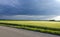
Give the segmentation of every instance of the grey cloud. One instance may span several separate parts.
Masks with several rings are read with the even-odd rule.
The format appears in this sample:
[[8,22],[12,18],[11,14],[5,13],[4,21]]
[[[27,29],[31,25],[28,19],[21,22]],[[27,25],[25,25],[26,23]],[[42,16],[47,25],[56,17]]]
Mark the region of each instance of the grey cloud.
[[41,15],[16,15],[8,16],[4,15],[6,16],[0,16],[1,18],[2,20],[2,18],[7,19],[15,19],[20,20],[18,19],[23,20],[48,20],[56,16],[54,15],[45,16]]

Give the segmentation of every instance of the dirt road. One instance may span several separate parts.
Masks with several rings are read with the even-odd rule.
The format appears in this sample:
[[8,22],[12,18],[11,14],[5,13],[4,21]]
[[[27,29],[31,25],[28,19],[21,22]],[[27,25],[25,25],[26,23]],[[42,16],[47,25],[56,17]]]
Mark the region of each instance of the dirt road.
[[0,37],[60,37],[60,36],[49,34],[37,32],[27,30],[21,29],[17,29],[8,27],[0,26]]

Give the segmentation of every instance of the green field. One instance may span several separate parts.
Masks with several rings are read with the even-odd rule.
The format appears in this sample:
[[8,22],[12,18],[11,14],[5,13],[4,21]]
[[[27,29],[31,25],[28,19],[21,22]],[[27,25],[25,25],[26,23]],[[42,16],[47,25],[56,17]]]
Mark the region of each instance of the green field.
[[1,22],[0,20],[0,25],[12,26],[12,27],[25,29],[30,30],[42,32],[47,33],[55,34],[60,35],[60,22],[48,21],[10,21],[6,20],[8,21],[4,20],[6,21],[3,20]]

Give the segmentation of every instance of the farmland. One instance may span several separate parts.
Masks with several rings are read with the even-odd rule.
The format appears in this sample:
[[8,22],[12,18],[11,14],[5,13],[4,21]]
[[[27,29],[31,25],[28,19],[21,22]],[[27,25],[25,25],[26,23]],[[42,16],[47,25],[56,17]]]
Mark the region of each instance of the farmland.
[[36,31],[40,32],[53,34],[60,35],[60,22],[48,21],[14,21],[10,20],[12,21],[8,20],[3,21],[5,20],[1,20],[0,23],[0,25],[9,26],[17,28],[20,28],[29,30]]

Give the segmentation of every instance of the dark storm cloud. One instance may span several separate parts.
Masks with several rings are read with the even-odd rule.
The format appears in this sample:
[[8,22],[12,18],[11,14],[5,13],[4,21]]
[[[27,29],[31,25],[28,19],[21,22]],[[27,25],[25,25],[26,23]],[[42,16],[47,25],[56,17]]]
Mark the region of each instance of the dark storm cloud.
[[[0,0],[0,19],[30,19],[31,21],[31,19],[35,20],[33,19],[37,20],[38,18],[38,20],[43,19],[50,19],[58,15],[59,17],[60,13],[60,2],[56,0]],[[48,15],[48,16],[47,17],[47,15]]]
[[[53,1],[55,0],[0,0],[0,15],[60,15],[60,5],[55,2]],[[56,12],[57,12],[57,13],[56,14]]]

